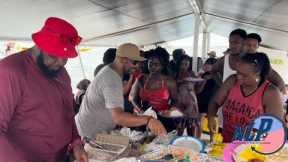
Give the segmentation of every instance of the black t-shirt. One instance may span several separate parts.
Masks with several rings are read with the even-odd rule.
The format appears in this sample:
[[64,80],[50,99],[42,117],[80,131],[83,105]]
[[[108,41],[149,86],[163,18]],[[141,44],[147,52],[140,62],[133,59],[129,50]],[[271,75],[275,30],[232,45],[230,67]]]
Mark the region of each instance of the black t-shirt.
[[208,111],[208,105],[213,96],[219,87],[215,80],[213,79],[208,79],[206,82],[206,83],[202,91],[198,94],[197,95],[198,105],[200,114],[201,113],[207,113]]
[[168,74],[171,76],[175,76],[177,72],[177,65],[176,64],[173,60],[169,62],[168,67]]
[[122,79],[122,81],[129,81],[130,75],[129,73],[124,73]]
[[[125,95],[125,93],[123,97],[124,97],[124,108],[125,112],[129,112],[133,113],[133,106],[131,102],[129,100],[129,93]],[[124,73],[122,79],[123,82],[128,82],[130,78],[130,74],[128,73]]]

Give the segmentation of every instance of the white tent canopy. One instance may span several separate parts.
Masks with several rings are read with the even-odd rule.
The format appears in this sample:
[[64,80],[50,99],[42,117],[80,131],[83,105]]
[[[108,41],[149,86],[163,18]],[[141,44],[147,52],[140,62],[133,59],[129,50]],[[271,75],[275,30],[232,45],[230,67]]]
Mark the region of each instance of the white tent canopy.
[[133,42],[139,45],[145,45],[164,42],[178,39],[194,35],[194,25],[196,16],[200,14],[201,18],[207,27],[207,31],[225,36],[231,31],[236,28],[243,28],[250,32],[258,32],[263,38],[263,45],[273,48],[280,49],[288,51],[286,44],[288,41],[288,1],[284,0],[207,0],[105,0],[6,0],[1,0],[0,3],[1,12],[0,17],[2,21],[0,28],[0,40],[31,40],[31,33],[35,32],[40,29],[45,19],[50,16],[62,17],[71,22],[75,25],[84,39],[81,45],[100,46],[114,46],[124,42]]

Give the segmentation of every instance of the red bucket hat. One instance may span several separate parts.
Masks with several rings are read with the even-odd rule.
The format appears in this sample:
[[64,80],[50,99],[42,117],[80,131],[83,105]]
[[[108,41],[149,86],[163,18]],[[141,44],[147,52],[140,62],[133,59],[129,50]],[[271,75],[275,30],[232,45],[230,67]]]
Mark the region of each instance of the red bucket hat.
[[77,56],[77,52],[75,48],[81,41],[81,37],[78,34],[77,30],[71,24],[64,20],[59,18],[53,17],[49,17],[46,21],[44,26],[43,27],[39,32],[32,34],[32,38],[36,45],[41,49],[51,55],[63,58],[72,58]]

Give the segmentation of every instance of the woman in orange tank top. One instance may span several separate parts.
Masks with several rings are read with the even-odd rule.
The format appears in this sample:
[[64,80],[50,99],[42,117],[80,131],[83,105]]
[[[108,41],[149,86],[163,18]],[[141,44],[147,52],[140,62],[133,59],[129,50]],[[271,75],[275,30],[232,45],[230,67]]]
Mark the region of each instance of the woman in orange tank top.
[[[176,82],[170,77],[166,75],[166,67],[169,61],[169,55],[165,49],[159,47],[154,50],[149,51],[148,56],[148,63],[149,75],[143,75],[139,78],[136,81],[132,87],[130,94],[130,100],[133,104],[135,113],[141,113],[147,109],[147,108],[151,107],[158,113],[164,111],[169,110],[172,105],[170,102],[171,99],[175,101],[177,91]],[[166,121],[162,121],[163,125],[166,127],[167,131],[172,130],[173,128],[170,123]]]
[[224,83],[218,91],[212,100],[209,104],[208,111],[208,119],[211,138],[213,140],[213,135],[216,131],[216,114],[219,107],[223,106],[223,142],[232,142],[233,138],[234,132],[237,126],[245,127],[252,121],[260,115],[264,113],[271,114],[283,119],[283,104],[281,100],[281,95],[279,90],[266,79],[271,70],[269,59],[266,54],[262,53],[251,54],[247,53],[241,57],[240,61],[236,67],[237,74],[229,77]]

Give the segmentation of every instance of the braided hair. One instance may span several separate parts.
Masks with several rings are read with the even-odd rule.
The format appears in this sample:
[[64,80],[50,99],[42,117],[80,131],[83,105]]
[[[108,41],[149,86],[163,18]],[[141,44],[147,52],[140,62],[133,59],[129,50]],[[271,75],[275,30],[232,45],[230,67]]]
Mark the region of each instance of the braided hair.
[[255,68],[255,72],[258,73],[260,73],[260,80],[259,85],[261,85],[266,80],[271,69],[271,67],[270,62],[268,57],[265,53],[259,52],[255,53],[247,53],[242,56],[241,59],[242,62],[250,64]]

